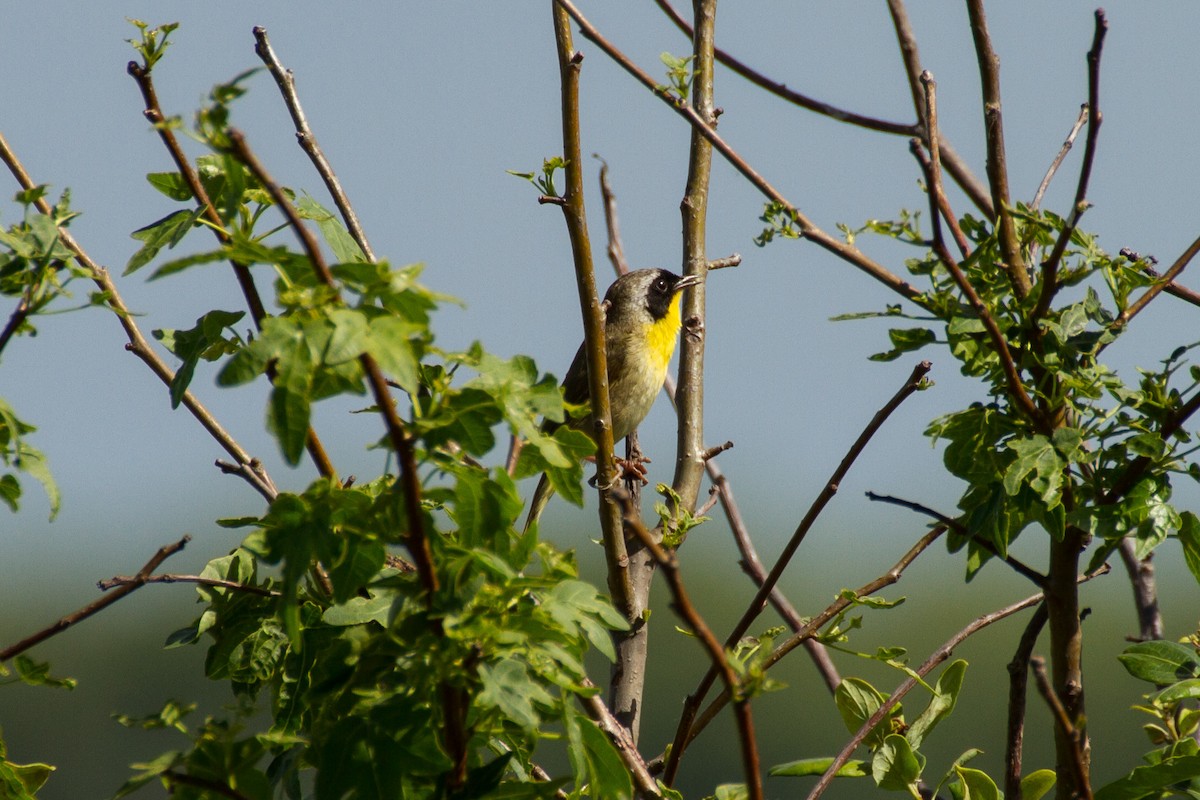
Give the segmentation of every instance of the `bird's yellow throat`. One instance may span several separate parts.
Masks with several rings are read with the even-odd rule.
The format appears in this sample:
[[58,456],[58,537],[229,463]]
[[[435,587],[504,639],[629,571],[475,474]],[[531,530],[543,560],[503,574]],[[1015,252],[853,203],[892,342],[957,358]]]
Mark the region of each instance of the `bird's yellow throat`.
[[676,294],[671,302],[669,310],[665,316],[649,325],[646,334],[647,348],[652,362],[658,370],[665,370],[674,350],[681,325],[680,308],[682,294]]

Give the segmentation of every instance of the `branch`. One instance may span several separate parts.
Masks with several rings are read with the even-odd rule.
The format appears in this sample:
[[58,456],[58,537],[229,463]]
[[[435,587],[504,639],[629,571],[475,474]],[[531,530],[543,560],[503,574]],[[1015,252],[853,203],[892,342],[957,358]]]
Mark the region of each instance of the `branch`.
[[[106,298],[107,305],[112,309],[128,340],[126,349],[142,360],[166,386],[170,387],[175,374],[157,354],[138,328],[134,316],[126,306],[107,270],[95,263],[64,227],[59,227],[58,234],[61,241],[90,273],[92,280]],[[217,442],[242,468],[238,473],[269,502],[279,493],[258,459],[250,456],[189,390],[182,396],[181,403]],[[35,184],[0,133],[0,158],[23,189],[33,189]],[[52,209],[44,199],[40,199],[34,204],[43,215],[52,216]]]
[[1089,119],[1089,106],[1085,102],[1081,107],[1078,116],[1060,150],[1050,165],[1038,188],[1030,205],[1031,209],[1036,211],[1039,207],[1049,185],[1066,156],[1073,146],[1075,140],[1084,123]]
[[615,196],[608,178],[608,165],[605,160],[596,154],[592,155],[601,162],[601,168],[599,172],[599,179],[603,202],[607,233],[607,253],[615,272],[620,276],[628,273],[630,268],[624,254],[617,211],[617,204]]
[[[642,524],[636,508],[629,502],[623,502],[625,523],[653,556],[668,583],[672,595],[674,609],[705,647],[715,670],[719,672],[728,694],[734,698],[734,712],[737,725],[744,772],[751,800],[761,800],[763,796],[761,773],[750,707],[750,696],[743,692],[737,675],[730,664],[724,648],[692,604],[684,586],[675,555],[661,547],[649,530]],[[668,772],[666,783],[671,786],[671,776]],[[622,496],[627,501],[629,496]]]
[[1093,796],[1081,742],[1081,731],[1072,724],[1070,717],[1051,685],[1045,670],[1045,660],[1041,657],[1033,657],[1030,662],[1039,692],[1049,707],[1057,725],[1065,734],[1072,744],[1072,757],[1070,767],[1075,774],[1076,787],[1083,800],[1092,800]]
[[[920,680],[939,664],[949,658],[955,648],[967,638],[980,630],[1042,601],[1043,596],[1040,592],[999,610],[979,617],[953,636],[931,654],[923,664],[915,670],[915,674],[904,681],[860,728],[834,759],[806,799],[815,800],[822,795],[851,754],[906,694],[921,682]],[[1084,582],[1108,571],[1106,566],[1101,569],[1078,578],[1078,582]]]
[[[916,115],[919,122],[912,134],[928,145],[931,129],[940,137],[940,132],[929,126],[925,112],[923,94],[920,84],[920,76],[923,71],[921,64],[917,42],[903,0],[888,0],[888,6],[899,45]],[[954,180],[989,221],[995,219],[995,210],[987,188],[977,178],[963,160],[947,143],[942,142],[942,160]]]
[[[703,474],[704,329],[707,273],[706,234],[709,189],[712,160],[712,144],[694,127],[691,132],[686,187],[680,206],[682,229],[683,275],[695,275],[703,280],[697,285],[685,290],[681,306],[683,319],[689,321],[691,335],[683,335],[680,347],[678,386],[676,408],[678,418],[676,460],[672,488],[680,496],[683,509],[694,509],[698,497],[700,481]],[[716,0],[692,0],[694,10],[692,112],[712,130],[717,124],[713,85]]]
[[1038,572],[1012,556],[1001,554],[993,543],[981,538],[959,521],[919,503],[887,495],[881,495],[868,490],[865,495],[869,500],[900,506],[931,517],[970,541],[977,544],[1005,562],[1017,572],[1040,588],[1044,585],[1046,576]]
[[1048,606],[1042,602],[1026,625],[1013,657],[1007,667],[1010,677],[1005,765],[1005,800],[1023,800],[1020,785],[1022,774],[1024,722],[1026,709],[1027,679],[1030,658],[1038,637],[1048,619]]
[[1136,554],[1136,546],[1131,538],[1121,538],[1117,549],[1131,581],[1139,625],[1138,641],[1160,640],[1166,637],[1156,588],[1155,569],[1151,559],[1153,554],[1149,554],[1143,559],[1139,559]]
[[[821,628],[851,605],[856,598],[867,596],[899,581],[905,569],[946,531],[945,526],[938,526],[925,534],[908,550],[894,566],[885,573],[851,593],[843,591],[835,601],[814,617],[799,631],[777,646],[763,662],[763,669],[768,669],[798,647],[817,636]],[[729,693],[722,693],[708,705],[700,715],[693,715],[695,720],[686,741],[689,746],[716,716],[729,700]],[[658,767],[665,758],[660,756],[651,763],[651,767]]]
[[161,773],[162,777],[172,784],[177,784],[183,786],[188,786],[213,792],[230,800],[251,800],[248,796],[221,782],[191,775],[173,770],[168,770]]
[[574,50],[569,21],[561,6],[555,4],[552,9],[561,88],[561,113],[566,185],[562,209],[571,244],[576,283],[584,329],[593,429],[591,433],[596,445],[597,482],[600,497],[599,512],[608,572],[608,586],[616,608],[627,615],[633,606],[633,591],[628,570],[628,556],[622,528],[620,510],[610,497],[610,490],[617,482],[611,414],[604,319],[596,289],[590,241],[587,227],[580,145],[579,100],[579,75],[583,54]]
[[993,204],[996,211],[998,240],[1005,263],[1004,267],[1018,299],[1023,299],[1030,292],[1031,284],[1022,255],[1011,212],[1002,117],[999,72],[999,59],[993,49],[986,22],[982,0],[967,0],[968,13],[977,56],[982,87],[984,118],[987,149],[987,172]]
[[[640,754],[627,729],[619,723],[600,699],[598,694],[587,696],[577,694],[576,697],[590,717],[614,744],[620,757],[629,771],[640,796],[662,797],[657,784]],[[581,685],[587,688],[596,688],[592,682],[585,678]]]
[[1172,265],[1162,276],[1160,280],[1151,286],[1133,303],[1122,312],[1109,328],[1117,332],[1124,327],[1154,299],[1169,287],[1200,250],[1200,238],[1197,238]]
[[582,34],[598,46],[619,65],[700,132],[727,161],[769,199],[783,206],[798,226],[802,236],[866,273],[898,294],[920,305],[921,291],[870,258],[856,248],[826,233],[818,227],[743,159],[715,130],[688,105],[680,101],[614,46],[584,17],[571,0],[553,0],[557,5],[568,13],[580,27]]
[[97,582],[98,588],[102,591],[107,591],[114,588],[134,584],[142,585],[153,583],[192,583],[247,593],[267,597],[279,597],[283,594],[278,591],[222,579],[209,578],[201,576],[169,573],[146,576],[118,576]]
[[1092,46],[1087,55],[1089,70],[1088,129],[1081,169],[1072,210],[1049,256],[1042,265],[1041,288],[1037,304],[1033,313],[1033,319],[1037,320],[1046,313],[1057,289],[1057,271],[1066,249],[1082,215],[1089,206],[1086,196],[1094,161],[1098,134],[1103,118],[1099,103],[1099,72],[1103,43],[1107,30],[1107,22],[1102,8],[1095,11],[1095,28]]
[[[1200,293],[1171,282],[1165,285],[1164,292],[1183,300],[1193,305],[1200,306]],[[1123,248],[1119,253],[1135,263],[1141,260],[1141,256],[1128,248]],[[1162,276],[1149,264],[1145,264],[1140,268],[1144,273],[1153,278],[1157,279]],[[1152,256],[1148,256],[1151,262],[1155,263]]]
[[[846,454],[796,529],[765,580],[739,621],[725,641],[732,647],[746,632],[765,606],[768,596],[776,585],[798,547],[824,508],[837,492],[841,481],[874,434],[906,398],[923,386],[924,377],[932,366],[927,360],[918,364],[895,395],[875,414]],[[716,678],[716,669],[710,668],[693,693],[686,699],[665,774],[665,780],[670,784],[690,738],[689,731],[692,719]]]
[[335,203],[349,232],[369,262],[374,263],[376,259],[357,217],[331,166],[326,158],[309,126],[295,89],[295,80],[292,70],[284,68],[271,46],[265,27],[255,26],[252,31],[256,42],[255,52],[266,65],[279,88],[294,123],[298,143],[313,163]]
[[166,559],[182,550],[192,537],[186,535],[176,542],[159,548],[137,573],[131,582],[63,617],[54,623],[9,647],[0,651],[0,664],[5,662],[74,625],[106,608],[144,585],[149,577]]

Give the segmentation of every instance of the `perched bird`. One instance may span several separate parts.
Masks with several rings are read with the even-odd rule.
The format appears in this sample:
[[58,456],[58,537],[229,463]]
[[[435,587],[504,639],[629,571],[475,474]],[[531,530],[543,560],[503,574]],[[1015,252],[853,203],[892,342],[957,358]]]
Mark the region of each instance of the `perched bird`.
[[[622,275],[609,288],[604,297],[606,350],[610,407],[614,444],[629,435],[648,414],[664,382],[669,361],[673,353],[681,326],[680,301],[682,290],[702,282],[698,276],[681,277],[663,269],[641,269]],[[586,350],[582,343],[562,383],[564,399],[571,404],[586,404],[590,397]],[[534,493],[525,525],[526,530],[539,519],[553,491],[547,475],[543,474]],[[551,433],[563,423],[589,434],[591,416],[586,415],[559,423],[545,420],[542,431]]]

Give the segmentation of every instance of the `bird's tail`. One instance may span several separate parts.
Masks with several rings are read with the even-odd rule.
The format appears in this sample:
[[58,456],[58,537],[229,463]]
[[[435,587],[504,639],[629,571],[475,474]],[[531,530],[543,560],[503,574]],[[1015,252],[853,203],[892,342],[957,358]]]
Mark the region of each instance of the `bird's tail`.
[[540,477],[538,484],[530,503],[528,515],[522,532],[527,532],[533,524],[537,522],[553,494],[554,490],[547,475],[543,473]]

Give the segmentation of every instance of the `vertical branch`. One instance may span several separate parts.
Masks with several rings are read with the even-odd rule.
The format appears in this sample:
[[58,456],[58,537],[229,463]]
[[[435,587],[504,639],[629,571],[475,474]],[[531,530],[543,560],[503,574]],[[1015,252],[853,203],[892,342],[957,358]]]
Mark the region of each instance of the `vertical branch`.
[[[683,508],[694,509],[704,468],[703,413],[703,368],[706,283],[702,282],[685,292],[682,306],[684,319],[688,321],[681,344],[678,390],[676,396],[678,419],[677,453],[673,489],[681,496]],[[691,131],[688,175],[684,197],[680,205],[683,227],[683,274],[705,277],[707,273],[706,225],[713,144],[694,127]],[[716,125],[713,78],[716,0],[693,0],[693,56],[692,107],[697,116],[712,128]]]
[[625,521],[628,527],[654,557],[668,583],[673,599],[673,607],[704,646],[729,695],[733,700],[744,772],[751,800],[762,800],[763,790],[756,742],[750,707],[750,697],[742,691],[739,680],[720,642],[691,602],[682,580],[674,553],[663,548],[641,522],[634,506],[625,502]]
[[566,185],[561,206],[570,237],[577,287],[584,327],[593,430],[592,436],[597,445],[597,482],[600,498],[599,511],[608,571],[608,584],[615,606],[624,613],[629,611],[631,594],[626,547],[623,535],[620,509],[611,499],[610,492],[617,482],[610,408],[604,320],[596,290],[591,249],[585,213],[579,118],[579,75],[583,54],[574,50],[569,17],[561,5],[551,0],[561,85],[561,109]]
[[1016,295],[1020,300],[1029,294],[1031,285],[1020,247],[1011,211],[1001,106],[999,59],[993,48],[987,26],[982,0],[967,0],[967,6],[979,67],[983,96],[984,121],[987,149],[986,171],[996,214],[999,246],[1005,261],[1004,265]]
[[1007,737],[1005,763],[1005,800],[1023,800],[1021,791],[1024,727],[1030,658],[1038,637],[1047,622],[1047,605],[1042,602],[1026,625],[1015,653],[1007,668],[1010,675],[1010,682],[1007,721]]
[[1129,576],[1133,590],[1139,625],[1138,638],[1142,641],[1156,640],[1164,638],[1164,625],[1157,597],[1155,570],[1150,554],[1144,559],[1139,559],[1136,554],[1136,548],[1132,539],[1123,537],[1118,546],[1118,551]]

